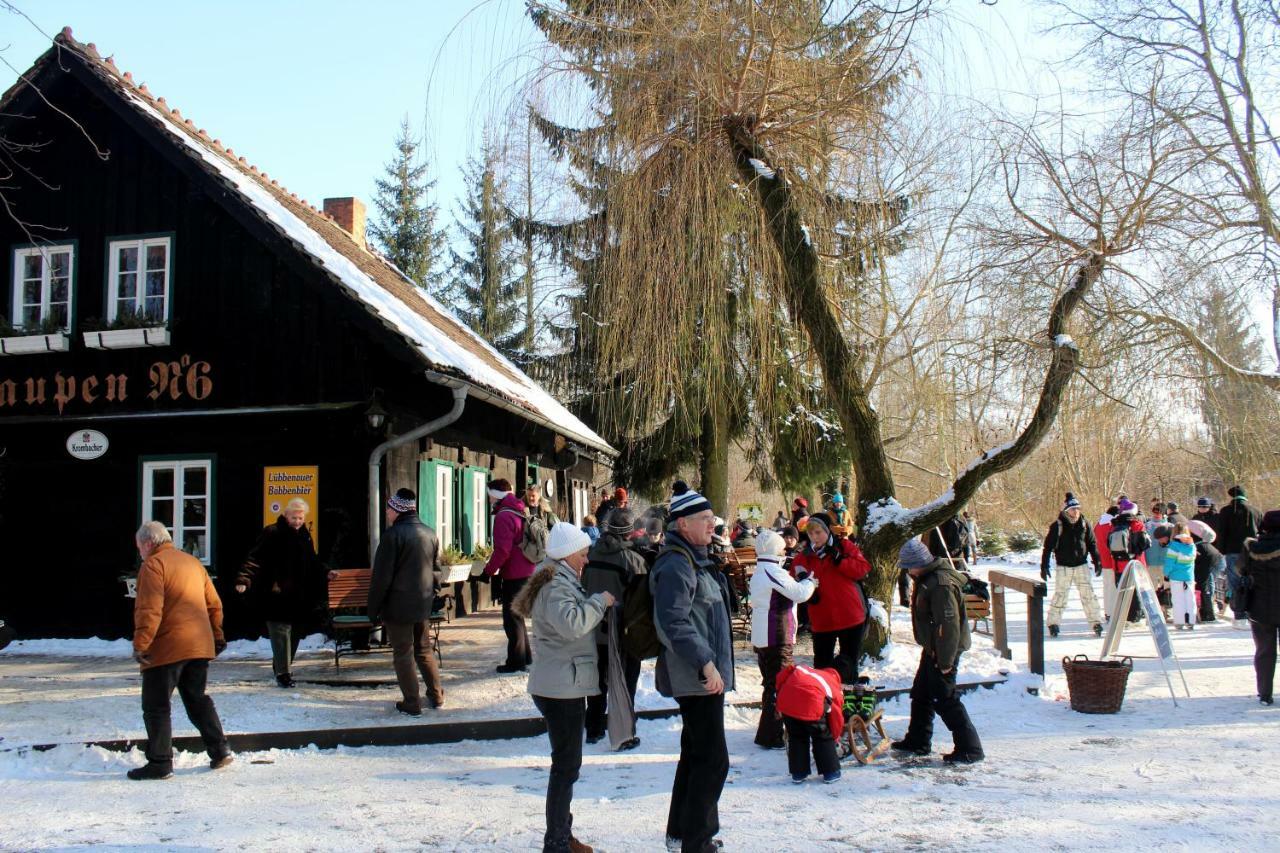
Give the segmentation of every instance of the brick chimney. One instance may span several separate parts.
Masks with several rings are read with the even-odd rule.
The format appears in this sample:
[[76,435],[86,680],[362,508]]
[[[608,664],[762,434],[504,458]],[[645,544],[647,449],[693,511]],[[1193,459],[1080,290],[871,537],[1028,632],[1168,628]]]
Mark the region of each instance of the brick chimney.
[[323,211],[334,218],[337,225],[349,233],[354,241],[362,248],[366,248],[366,206],[356,197],[342,197],[340,198],[326,198],[323,202]]

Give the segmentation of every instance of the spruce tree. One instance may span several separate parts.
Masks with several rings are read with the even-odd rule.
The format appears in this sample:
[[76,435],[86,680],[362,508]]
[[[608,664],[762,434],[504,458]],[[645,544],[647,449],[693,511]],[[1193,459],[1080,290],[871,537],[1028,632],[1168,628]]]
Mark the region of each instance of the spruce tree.
[[374,200],[376,215],[369,227],[369,232],[381,252],[419,286],[436,294],[444,277],[444,255],[446,240],[444,230],[435,228],[439,211],[430,198],[435,186],[435,180],[427,180],[428,166],[418,156],[419,143],[412,137],[407,116],[402,122],[395,144],[396,156],[385,166],[385,177],[376,181],[376,193]]
[[456,226],[465,246],[465,255],[451,250],[453,262],[453,288],[459,317],[506,356],[519,365],[525,360],[521,345],[525,335],[519,276],[515,265],[514,238],[503,197],[504,186],[497,170],[497,151],[486,141],[480,160],[471,159],[463,170],[468,193]]

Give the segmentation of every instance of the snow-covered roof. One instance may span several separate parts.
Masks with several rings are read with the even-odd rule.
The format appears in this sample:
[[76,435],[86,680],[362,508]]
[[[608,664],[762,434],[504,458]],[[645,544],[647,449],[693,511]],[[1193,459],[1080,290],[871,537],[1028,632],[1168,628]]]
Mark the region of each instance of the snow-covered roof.
[[[431,369],[471,382],[551,425],[567,437],[614,456],[614,449],[528,376],[461,321],[453,313],[404,276],[393,264],[359,244],[326,214],[304,201],[186,118],[126,72],[119,71],[112,58],[102,58],[94,45],[76,42],[68,28],[55,38],[55,46],[36,65],[63,48],[82,59],[85,66],[140,114],[157,125],[211,176],[231,189],[251,210],[295,244],[342,288],[394,332],[404,337]],[[7,102],[22,86],[21,82],[4,97]]]

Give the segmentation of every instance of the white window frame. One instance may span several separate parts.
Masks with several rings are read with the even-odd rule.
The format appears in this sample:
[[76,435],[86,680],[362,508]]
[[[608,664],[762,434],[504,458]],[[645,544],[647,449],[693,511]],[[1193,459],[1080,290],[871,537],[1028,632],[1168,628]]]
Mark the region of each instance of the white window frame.
[[[572,480],[572,508],[575,524],[581,526],[586,515],[591,513],[590,503],[593,491],[588,483],[580,480]],[[597,518],[597,524],[601,524],[603,520]]]
[[[196,558],[206,566],[211,566],[213,552],[214,508],[213,490],[214,462],[212,458],[194,458],[188,458],[144,461],[142,465],[142,521],[154,520],[153,509],[154,498],[153,489],[154,472],[165,470],[172,471],[174,480],[173,511],[173,525],[167,527],[174,541],[174,547],[181,548],[188,531],[183,522],[183,502],[189,497],[185,492],[185,472],[194,469],[204,469],[206,486],[204,495],[190,497],[202,497],[206,503],[205,523],[203,527],[206,538],[205,553]],[[161,498],[168,501],[168,495]]]
[[474,470],[467,473],[472,482],[471,495],[471,534],[472,548],[481,547],[488,545],[487,529],[488,525],[488,500],[487,487],[488,479],[487,472]]
[[435,485],[435,528],[441,549],[454,545],[454,524],[455,520],[453,491],[454,479],[454,468],[446,464],[437,464],[434,469]]
[[[37,256],[43,259],[41,275],[40,317],[36,324],[37,328],[44,323],[50,312],[52,279],[50,255],[65,253],[68,257],[67,267],[68,274],[67,322],[63,329],[64,333],[70,331],[73,317],[75,294],[75,245],[71,243],[15,248],[13,256],[13,284],[10,323],[15,327],[24,327],[22,320],[25,303],[25,258]],[[36,329],[25,329],[33,333]]]
[[115,321],[118,315],[120,274],[119,261],[120,249],[136,248],[138,252],[138,269],[134,271],[137,276],[134,299],[134,312],[141,315],[146,297],[146,256],[148,248],[158,246],[165,247],[165,262],[164,307],[163,316],[157,321],[157,325],[166,325],[170,315],[170,307],[173,261],[172,239],[168,236],[158,236],[108,241],[108,272],[106,318],[108,323]]

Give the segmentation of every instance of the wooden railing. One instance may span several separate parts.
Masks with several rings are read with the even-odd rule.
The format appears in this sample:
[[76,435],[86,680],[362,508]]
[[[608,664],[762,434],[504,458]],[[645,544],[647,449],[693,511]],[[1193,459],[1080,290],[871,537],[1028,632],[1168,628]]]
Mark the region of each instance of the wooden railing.
[[1006,622],[1005,588],[1026,594],[1027,600],[1027,640],[1029,667],[1033,673],[1044,676],[1045,672],[1044,657],[1044,621],[1043,604],[1047,594],[1047,586],[1045,582],[1009,574],[999,571],[992,571],[988,574],[992,603],[993,644],[1005,659],[1012,659],[1012,652],[1008,645]]

